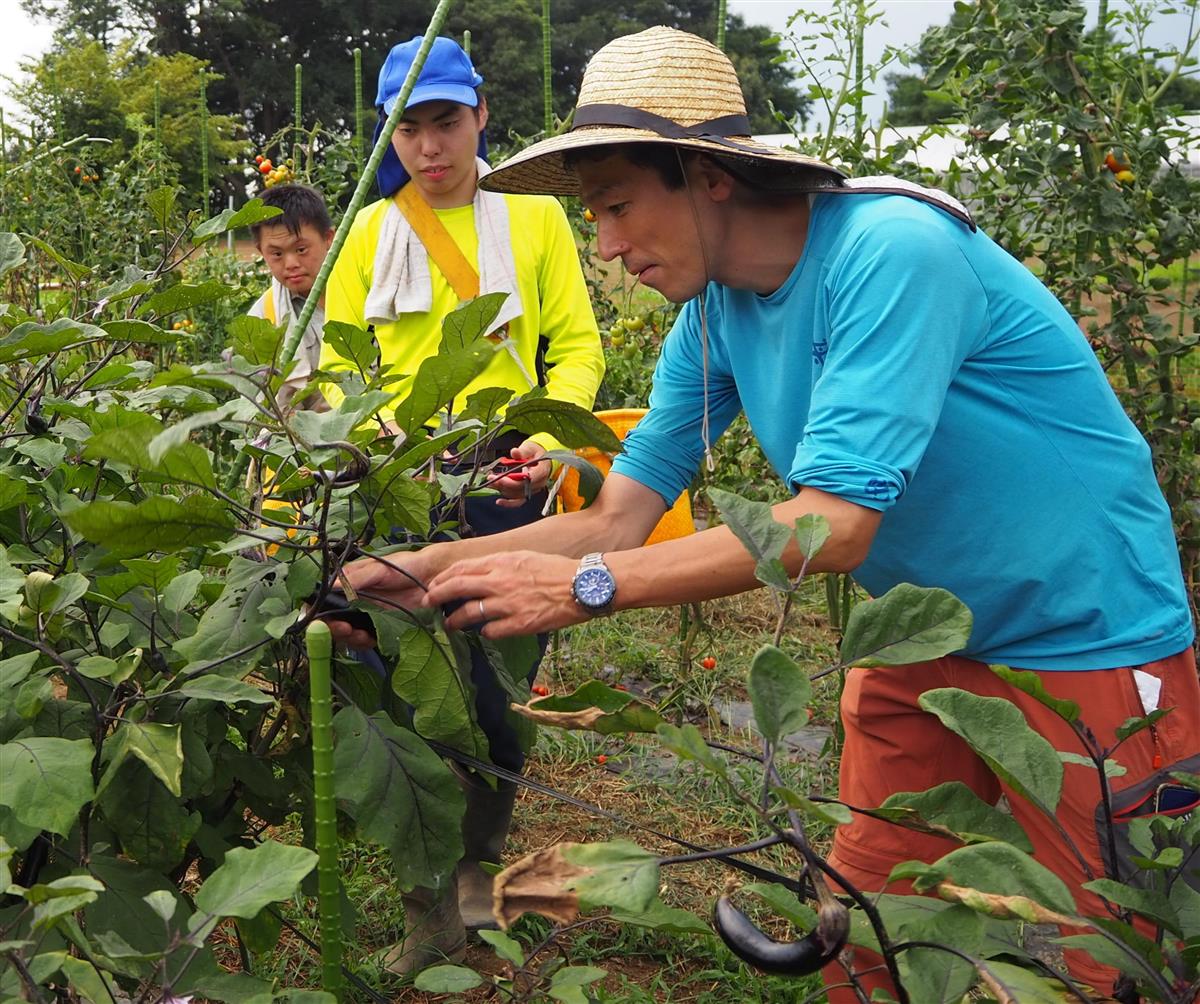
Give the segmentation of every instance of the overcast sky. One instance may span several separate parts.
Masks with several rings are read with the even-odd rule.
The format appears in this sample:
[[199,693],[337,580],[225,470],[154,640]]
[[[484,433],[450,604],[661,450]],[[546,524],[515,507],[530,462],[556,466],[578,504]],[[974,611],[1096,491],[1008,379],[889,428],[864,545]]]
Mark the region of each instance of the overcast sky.
[[[947,22],[953,11],[953,0],[880,0],[874,5],[884,18],[868,32],[865,56],[867,63],[878,62],[885,46],[914,47],[927,27]],[[22,60],[40,55],[50,44],[51,31],[47,24],[34,22],[22,11],[18,0],[0,0],[5,13],[3,30],[0,34],[0,76],[14,76]],[[834,5],[830,0],[728,0],[729,11],[741,14],[749,23],[762,24],[783,32],[790,16],[798,9],[827,14]],[[1167,48],[1175,46],[1187,35],[1188,18],[1185,12],[1158,16],[1149,38],[1150,42]],[[881,112],[884,88],[881,80],[876,97],[867,102],[868,114],[875,118]],[[7,85],[0,80],[0,104],[8,115],[13,112],[13,105],[7,94]],[[1089,0],[1086,4],[1094,23],[1099,0]],[[1122,0],[1113,0],[1109,7],[1114,9]],[[470,0],[460,0],[469,6]]]

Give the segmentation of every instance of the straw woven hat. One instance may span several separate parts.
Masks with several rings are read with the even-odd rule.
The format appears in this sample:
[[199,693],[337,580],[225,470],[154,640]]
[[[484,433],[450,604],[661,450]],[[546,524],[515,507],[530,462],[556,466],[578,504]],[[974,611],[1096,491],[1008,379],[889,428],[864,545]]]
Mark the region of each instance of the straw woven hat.
[[585,71],[570,132],[540,141],[501,164],[480,183],[484,189],[515,194],[578,195],[579,187],[575,173],[564,165],[564,152],[617,143],[665,143],[716,155],[734,171],[761,187],[794,192],[841,187],[842,173],[814,158],[753,142],[740,83],[728,57],[713,44],[693,34],[660,25],[610,42],[595,54]]

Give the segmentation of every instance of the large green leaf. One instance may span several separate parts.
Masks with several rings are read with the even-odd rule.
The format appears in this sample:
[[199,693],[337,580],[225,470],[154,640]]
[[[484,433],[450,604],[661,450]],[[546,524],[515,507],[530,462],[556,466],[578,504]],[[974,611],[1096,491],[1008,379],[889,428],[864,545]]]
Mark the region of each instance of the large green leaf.
[[962,782],[950,781],[923,792],[899,792],[889,796],[876,812],[880,815],[918,829],[955,837],[967,844],[1000,839],[1032,854],[1033,848],[1027,836],[1011,815],[983,801]]
[[417,976],[414,982],[414,988],[425,993],[445,994],[450,993],[461,993],[481,985],[484,979],[474,970],[459,965],[436,965],[422,970]]
[[183,752],[179,724],[147,723],[124,719],[105,745],[110,760],[98,786],[97,794],[104,791],[128,755],[132,755],[141,760],[175,797],[181,797],[180,785],[183,766]]
[[18,236],[14,233],[8,232],[0,232],[0,278],[25,263],[25,247]]
[[379,358],[379,349],[371,332],[343,322],[335,321],[326,321],[324,328],[324,341],[334,349],[338,355],[353,362],[364,374],[369,374]]
[[85,459],[113,461],[127,465],[135,469],[156,474],[164,479],[212,488],[217,486],[210,453],[198,444],[183,442],[158,457],[151,458],[149,446],[161,430],[155,425],[140,423],[128,427],[106,428],[94,433],[85,446],[84,453]]
[[[1023,896],[1063,914],[1075,915],[1075,904],[1065,883],[1047,868],[1028,855],[1005,843],[989,842],[956,849],[935,862],[935,867],[945,873],[952,884],[973,889],[985,893],[1006,896]],[[925,891],[924,884],[919,881],[913,884],[917,891]]]
[[289,604],[284,566],[260,563],[235,556],[230,563],[221,595],[202,615],[194,634],[175,643],[174,650],[192,663],[212,661],[265,640],[269,635],[267,625],[276,606]]
[[108,337],[102,328],[68,318],[60,318],[48,325],[31,321],[18,324],[12,331],[0,338],[0,363],[28,360],[48,355],[66,348],[100,340]]
[[157,463],[170,451],[187,442],[192,432],[237,417],[245,417],[247,402],[239,399],[235,399],[216,409],[193,415],[163,430],[148,443],[146,449],[151,461]]
[[410,436],[416,434],[433,416],[461,393],[488,365],[497,348],[493,342],[483,340],[462,351],[427,358],[421,363],[407,396],[395,407],[394,420],[401,431]]
[[443,334],[438,353],[445,354],[452,353],[469,347],[479,339],[496,317],[508,294],[495,292],[484,294],[462,304],[444,318],[442,326]]
[[700,763],[706,770],[723,778],[727,776],[728,771],[724,760],[720,757],[707,745],[697,727],[691,724],[676,726],[669,723],[663,723],[655,730],[663,746],[673,752],[682,759]]
[[1175,908],[1167,895],[1157,890],[1138,888],[1105,878],[1084,883],[1083,887],[1120,906],[1125,907],[1163,927],[1181,938],[1185,937],[1185,931]]
[[593,447],[609,454],[621,453],[621,442],[610,428],[589,411],[575,404],[546,397],[528,394],[507,410],[504,417],[505,423],[526,434],[548,433],[564,446],[574,449]]
[[223,704],[233,705],[242,703],[264,705],[270,705],[275,702],[272,697],[258,688],[241,681],[214,675],[203,675],[186,681],[178,690],[181,695],[196,699],[217,701]]
[[75,283],[88,276],[93,271],[91,267],[68,259],[44,240],[30,235],[25,236],[31,246],[35,247],[52,259]]
[[767,503],[749,500],[730,492],[714,488],[708,488],[708,495],[720,511],[723,522],[732,531],[758,564],[767,563],[780,558],[793,535],[788,527],[774,519],[771,506]]
[[1054,698],[1045,688],[1042,678],[1034,672],[1017,670],[1001,665],[990,665],[989,669],[996,675],[1030,696],[1052,710],[1067,722],[1074,722],[1079,719],[1080,711],[1078,704],[1072,701]]
[[190,812],[140,760],[126,758],[116,777],[97,800],[105,820],[119,841],[121,849],[125,854],[146,867],[169,871],[181,861],[188,845],[199,829],[202,819],[199,812]]
[[284,329],[273,324],[266,319],[249,315],[241,315],[229,323],[226,327],[233,353],[258,366],[270,365],[275,361],[285,334]]
[[801,551],[809,560],[816,556],[829,538],[831,531],[829,523],[825,517],[815,513],[809,513],[795,520],[794,536]]
[[164,496],[153,496],[135,505],[124,502],[101,500],[89,503],[61,516],[64,523],[91,542],[105,545],[114,556],[134,556],[156,551],[172,551],[187,546],[203,545],[226,536],[234,527],[233,519],[222,503],[210,496],[194,495],[180,499]]
[[757,726],[761,734],[773,744],[806,726],[808,721],[808,707],[811,697],[811,684],[807,676],[794,661],[774,645],[763,645],[755,655],[750,670],[748,686]]
[[568,862],[589,872],[575,880],[572,889],[578,896],[582,909],[606,906],[630,912],[641,912],[650,907],[657,897],[659,882],[658,856],[628,841],[619,840],[600,843],[566,845],[562,853]]
[[147,194],[145,201],[153,214],[159,229],[164,231],[168,230],[171,220],[171,216],[177,203],[179,191],[175,186],[161,186]]
[[264,205],[260,198],[252,198],[237,210],[228,208],[195,227],[192,234],[193,243],[200,244],[228,231],[243,227],[247,227],[282,214],[280,207]]
[[334,717],[334,778],[339,799],[345,802],[356,822],[359,835],[390,848],[398,884],[405,890],[418,886],[435,887],[443,881],[462,855],[461,822],[466,805],[462,791],[442,759],[415,733],[397,726],[384,712],[368,717],[355,707],[345,707]]
[[[476,756],[487,756],[487,740],[473,721],[474,694],[465,674],[460,673],[450,640],[446,635],[410,626],[395,634],[393,620],[388,626],[389,635],[378,635],[380,652],[395,661],[391,684],[395,693],[413,708],[413,727],[421,735],[439,741]],[[378,626],[383,619],[375,616],[374,621]]]
[[419,480],[411,475],[403,461],[395,461],[373,471],[363,483],[363,494],[378,505],[376,522],[378,526],[401,527],[423,537],[428,535],[430,527],[430,509],[438,497],[437,485],[427,480]]
[[123,319],[104,322],[103,329],[113,341],[127,341],[142,344],[167,345],[180,341],[180,335],[145,321]]
[[[959,1004],[976,979],[976,971],[972,964],[949,952],[925,948],[905,950],[898,959],[903,983],[912,1001],[924,1004]],[[983,938],[984,918],[967,907],[956,905],[937,913],[933,913],[890,932],[892,937],[906,941],[924,941],[947,945],[971,956],[977,956]]]
[[47,830],[65,837],[69,834],[81,808],[94,797],[91,769],[95,746],[87,739],[70,740],[51,736],[31,736],[0,745],[0,805],[7,806],[19,823]]
[[1057,807],[1062,788],[1063,766],[1057,753],[1048,741],[1030,728],[1024,716],[1016,706],[1005,699],[979,696],[957,688],[940,688],[923,693],[918,700],[922,708],[938,716],[944,725],[963,738],[1000,779],[1047,814],[1052,815]]
[[266,905],[291,897],[297,890],[301,881],[317,865],[317,855],[308,848],[289,846],[268,839],[251,849],[237,847],[228,851],[220,867],[206,879],[194,896],[196,908],[212,917],[254,918]]
[[219,301],[232,295],[233,289],[218,281],[212,280],[197,285],[179,283],[149,297],[138,310],[139,315],[151,314],[161,317]]
[[578,473],[578,493],[582,500],[585,508],[592,503],[603,485],[604,476],[596,465],[575,453],[564,450],[551,450],[546,453],[547,459],[571,468]]
[[966,645],[972,626],[972,614],[963,603],[946,590],[900,583],[881,597],[856,604],[850,613],[840,652],[840,664],[870,666],[906,664],[936,659],[961,649]]
[[[1065,1004],[1073,999],[1070,995],[1065,993],[1059,981],[1041,977],[1031,970],[1007,963],[996,961],[989,961],[986,965],[990,973],[1011,996],[1011,1000],[1026,1004]],[[1128,967],[1128,959],[1122,959],[1123,965]]]

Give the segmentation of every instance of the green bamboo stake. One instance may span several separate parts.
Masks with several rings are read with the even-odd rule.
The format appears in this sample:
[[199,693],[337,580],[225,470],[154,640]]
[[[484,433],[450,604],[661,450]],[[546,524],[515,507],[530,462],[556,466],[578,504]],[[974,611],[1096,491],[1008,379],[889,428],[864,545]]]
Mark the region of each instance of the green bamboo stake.
[[717,47],[723,51],[725,50],[725,43],[727,12],[727,4],[726,0],[719,0],[717,11],[716,40]]
[[208,116],[206,90],[206,74],[203,68],[200,72],[200,138],[202,169],[202,214],[206,219],[209,214],[209,179],[208,146]]
[[322,989],[340,1001],[344,991],[342,972],[342,940],[338,862],[338,843],[333,763],[331,680],[331,630],[323,621],[313,620],[306,629],[306,642],[309,666],[316,851],[318,855],[318,890],[319,930],[322,964]]
[[865,31],[865,0],[858,0],[856,14],[855,41],[855,124],[856,146],[860,151],[860,157],[864,131],[863,94],[864,68],[863,60],[864,56],[863,52]]
[[471,33],[470,29],[465,29],[463,33],[463,49],[467,56],[470,57],[471,47]]
[[356,187],[346,211],[337,229],[333,242],[302,310],[289,332],[280,356],[279,366],[282,370],[293,360],[302,336],[325,289],[329,276],[345,242],[349,230],[357,213],[362,206],[384,155],[391,142],[391,136],[404,111],[407,100],[421,71],[434,40],[440,32],[453,0],[440,0],[424,34],[422,42],[391,113],[386,120]]
[[361,48],[355,47],[354,52],[354,82],[355,104],[355,149],[360,173],[362,171],[364,157],[363,100],[362,55]]
[[553,127],[553,112],[551,78],[552,69],[551,60],[551,31],[550,0],[542,0],[543,95],[544,113],[544,131],[547,136],[551,134]]
[[[440,0],[425,31],[422,43],[401,89],[394,107],[384,124],[337,230],[333,242],[302,309],[289,331],[279,357],[279,369],[284,371],[294,358],[302,337],[325,290],[330,274],[343,246],[354,219],[364,202],[409,97],[435,39],[439,34],[453,0]],[[225,486],[228,491],[235,491],[241,484],[249,462],[249,454],[241,453],[232,468]]]
[[0,107],[0,202],[7,203],[7,188],[6,184],[7,168],[7,137],[3,107]]
[[303,133],[302,120],[302,64],[296,63],[294,67],[294,128],[293,159],[297,169],[301,161],[302,137]]

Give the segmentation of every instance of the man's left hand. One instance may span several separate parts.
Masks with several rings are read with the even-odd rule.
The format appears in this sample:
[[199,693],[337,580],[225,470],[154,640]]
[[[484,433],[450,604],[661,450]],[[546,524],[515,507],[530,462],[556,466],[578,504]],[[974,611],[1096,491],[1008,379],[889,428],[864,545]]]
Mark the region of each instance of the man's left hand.
[[500,552],[484,557],[459,561],[449,566],[431,581],[422,603],[433,608],[461,600],[461,605],[445,622],[450,629],[479,628],[484,636],[493,638],[541,633],[588,620],[587,615],[573,598],[571,586],[579,563],[578,559],[529,551]]

